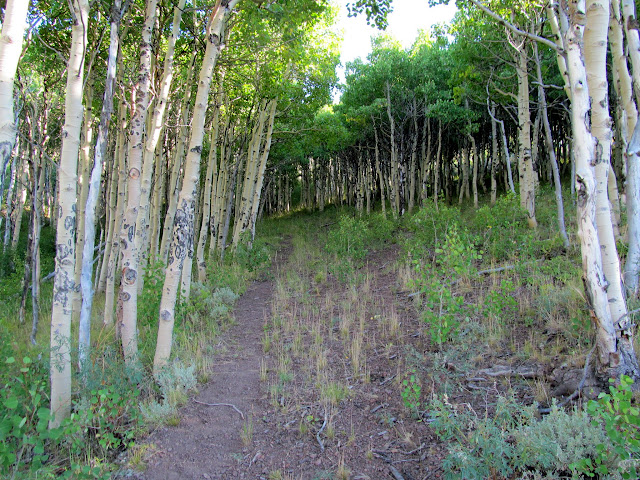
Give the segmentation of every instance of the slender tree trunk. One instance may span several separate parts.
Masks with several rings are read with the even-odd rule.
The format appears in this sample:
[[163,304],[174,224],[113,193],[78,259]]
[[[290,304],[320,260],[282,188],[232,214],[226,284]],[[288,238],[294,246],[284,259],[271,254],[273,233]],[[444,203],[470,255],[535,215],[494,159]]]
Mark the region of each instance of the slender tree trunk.
[[152,39],[156,16],[157,0],[147,0],[145,18],[140,47],[140,66],[134,110],[131,121],[132,126],[128,144],[128,174],[127,187],[128,193],[127,204],[124,214],[120,239],[122,270],[117,306],[117,328],[121,339],[125,360],[130,364],[137,356],[137,308],[138,282],[140,277],[138,252],[135,240],[141,193],[141,174],[144,144],[144,133],[148,107],[151,78]]
[[0,37],[0,205],[3,200],[4,179],[7,168],[16,140],[16,120],[13,107],[14,93],[14,81],[18,63],[21,53],[26,24],[26,20],[29,4],[29,0],[7,0],[4,15]]
[[[212,121],[213,125],[210,137],[210,149],[205,180],[205,186],[203,198],[203,212],[200,233],[198,242],[197,255],[198,281],[202,283],[206,282],[206,264],[204,254],[207,238],[210,227],[216,220],[211,218],[212,204],[211,206],[212,190],[212,186],[217,183],[217,140],[219,133],[219,105],[216,104]],[[211,238],[211,242],[214,242],[215,231]]]
[[528,64],[527,47],[528,43],[524,40],[517,50],[518,63],[516,68],[518,79],[518,93],[519,147],[519,166],[520,188],[520,199],[522,208],[525,209],[528,215],[528,224],[534,228],[538,225],[535,216],[535,182],[532,158],[531,155],[531,126],[529,100]]
[[600,374],[605,377],[616,378],[625,373],[637,379],[640,373],[633,348],[629,317],[620,320],[620,329],[617,333],[608,304],[607,290],[608,286],[602,267],[602,260],[596,224],[596,179],[593,165],[596,161],[594,139],[590,132],[589,117],[589,107],[590,101],[583,49],[583,35],[585,18],[587,13],[584,0],[571,0],[566,7],[568,11],[561,12],[572,22],[567,21],[568,29],[564,34],[567,47],[567,63],[572,91],[572,103],[571,114],[574,145],[573,149],[576,167],[576,180],[578,223],[578,234],[580,238],[585,288],[596,327],[596,340]]
[[220,41],[226,21],[239,0],[218,0],[211,15],[207,28],[207,45],[202,65],[191,126],[192,130],[189,145],[189,151],[185,164],[185,174],[182,188],[180,192],[174,227],[174,234],[165,275],[165,279],[161,301],[157,346],[154,361],[154,374],[157,375],[167,363],[171,352],[173,327],[175,316],[175,307],[178,285],[186,253],[193,240],[195,198],[200,171],[200,162],[204,132],[204,124],[213,70],[222,46]]
[[114,0],[110,21],[110,41],[104,94],[92,169],[89,181],[86,203],[84,225],[84,237],[81,266],[81,281],[82,300],[79,327],[78,361],[80,370],[84,371],[89,354],[90,344],[91,312],[94,292],[92,278],[95,241],[96,207],[100,190],[101,175],[107,146],[109,125],[113,109],[113,97],[119,42],[118,32],[120,20],[121,0]]
[[74,0],[72,4],[73,23],[71,44],[68,67],[65,106],[65,121],[62,138],[62,150],[58,172],[58,209],[56,237],[56,261],[51,324],[51,408],[54,417],[49,426],[56,427],[70,414],[71,400],[71,336],[72,294],[76,287],[73,282],[75,263],[75,244],[77,168],[82,114],[83,67],[89,18],[88,14],[89,10],[88,0]]
[[109,326],[113,323],[113,319],[115,299],[115,287],[116,273],[120,264],[120,238],[119,233],[122,223],[126,203],[127,187],[126,158],[125,154],[127,149],[126,136],[127,114],[126,101],[121,101],[119,108],[119,126],[118,137],[116,143],[115,153],[118,176],[117,187],[117,201],[113,229],[110,234],[111,250],[107,266],[105,290],[104,325]]
[[489,105],[489,100],[487,97],[488,108],[491,119],[492,145],[490,173],[491,181],[491,197],[490,202],[492,206],[495,205],[497,198],[497,184],[496,177],[499,163],[499,157],[497,133],[497,123],[495,119],[495,105],[492,101]]
[[564,216],[564,207],[562,195],[562,189],[559,171],[548,116],[546,97],[543,85],[544,86],[538,53],[537,44],[534,42],[534,59],[536,64],[536,68],[538,84],[538,99],[545,135],[546,146],[549,156],[549,160],[553,176],[558,219],[558,226],[563,242],[565,248],[569,248],[569,241],[566,230]]
[[[146,139],[143,156],[140,191],[140,206],[137,218],[135,243],[139,258],[139,271],[144,272],[148,262],[149,235],[150,221],[149,211],[150,205],[151,181],[153,177],[155,154],[165,121],[166,107],[173,78],[173,70],[175,46],[179,34],[182,14],[187,0],[179,0],[177,5],[174,9],[174,13],[171,33],[168,38],[160,85],[155,102],[155,106],[150,121],[150,127]],[[143,286],[144,276],[140,275],[138,281],[138,291],[140,292]]]

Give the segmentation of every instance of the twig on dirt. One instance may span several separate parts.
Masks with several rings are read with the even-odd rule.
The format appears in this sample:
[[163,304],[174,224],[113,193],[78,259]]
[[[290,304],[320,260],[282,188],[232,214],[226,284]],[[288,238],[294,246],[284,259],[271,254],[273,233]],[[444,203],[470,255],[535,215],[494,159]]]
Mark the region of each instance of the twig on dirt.
[[383,403],[379,405],[372,409],[370,413],[372,413],[372,414],[384,407],[388,406],[388,403]]
[[323,451],[324,453],[325,448],[323,443],[320,437],[320,435],[325,428],[327,423],[328,418],[327,413],[327,409],[325,408],[324,416],[324,420],[323,424],[320,429],[316,434],[316,438],[320,446],[322,452]]
[[[577,397],[584,386],[588,372],[588,370],[590,359],[597,345],[594,345],[587,355],[585,359],[585,363],[583,369],[583,374],[581,380],[573,393],[557,405],[560,407],[562,407]],[[549,408],[539,408],[539,413],[550,413],[551,409]]]
[[388,467],[393,476],[396,480],[404,480],[404,478],[400,473],[393,465],[389,464]]
[[478,275],[488,274],[492,273],[496,273],[513,269],[517,266],[513,265],[506,265],[506,266],[483,270],[477,272]]
[[394,375],[390,377],[379,383],[379,386],[382,386],[388,383],[393,380],[396,376],[395,373]]
[[243,420],[244,420],[245,416],[244,415],[235,405],[226,403],[208,403],[200,401],[193,399],[194,402],[202,405],[209,406],[225,406],[233,408],[236,412],[238,412]]

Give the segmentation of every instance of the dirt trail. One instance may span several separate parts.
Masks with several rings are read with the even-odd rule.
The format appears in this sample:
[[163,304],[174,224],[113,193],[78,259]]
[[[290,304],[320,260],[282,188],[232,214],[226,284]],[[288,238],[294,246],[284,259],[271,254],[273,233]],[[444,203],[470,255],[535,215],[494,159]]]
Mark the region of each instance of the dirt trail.
[[[153,445],[146,469],[138,478],[148,480],[224,479],[245,478],[245,474],[239,471],[240,464],[246,452],[241,439],[241,432],[248,419],[256,415],[257,404],[262,394],[259,371],[262,354],[261,337],[265,315],[269,314],[274,281],[269,279],[253,282],[238,301],[234,313],[236,323],[224,336],[223,341],[226,345],[225,353],[215,356],[212,376],[207,384],[200,387],[200,391],[180,413],[180,424],[176,427],[164,427],[152,434],[146,442]],[[292,249],[287,245],[277,254],[272,268],[275,274]],[[244,414],[244,420],[238,412],[229,406],[209,406],[194,402],[232,404]]]

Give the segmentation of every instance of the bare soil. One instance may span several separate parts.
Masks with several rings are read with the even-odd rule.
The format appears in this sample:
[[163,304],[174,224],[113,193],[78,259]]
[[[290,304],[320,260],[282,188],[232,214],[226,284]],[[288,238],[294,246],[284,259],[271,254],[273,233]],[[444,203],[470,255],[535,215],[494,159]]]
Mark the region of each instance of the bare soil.
[[[533,386],[543,367],[518,360],[507,344],[496,344],[488,354],[485,345],[459,354],[473,357],[462,360],[458,354],[439,352],[431,343],[417,314],[413,299],[400,285],[398,270],[399,248],[393,244],[370,254],[360,273],[365,279],[358,288],[337,282],[331,275],[316,282],[307,271],[308,290],[274,304],[276,281],[296,266],[286,263],[293,249],[289,242],[276,256],[269,279],[254,282],[236,304],[235,322],[222,339],[225,348],[216,356],[210,380],[180,412],[180,425],[161,428],[149,437],[145,471],[135,476],[147,480],[200,479],[361,479],[427,480],[440,478],[447,447],[436,438],[422,403],[420,415],[412,415],[402,398],[403,382],[413,370],[420,380],[422,402],[435,392],[448,393],[450,402],[483,411],[490,410],[496,396],[510,390],[526,403],[533,401]],[[358,324],[363,340],[359,367],[355,368],[351,356]],[[345,391],[330,402],[325,389],[333,384]],[[351,302],[354,306],[353,326],[342,328]],[[275,340],[268,350],[264,345],[265,334]],[[513,374],[501,375],[496,365],[509,369]],[[276,317],[284,324],[274,328]]]

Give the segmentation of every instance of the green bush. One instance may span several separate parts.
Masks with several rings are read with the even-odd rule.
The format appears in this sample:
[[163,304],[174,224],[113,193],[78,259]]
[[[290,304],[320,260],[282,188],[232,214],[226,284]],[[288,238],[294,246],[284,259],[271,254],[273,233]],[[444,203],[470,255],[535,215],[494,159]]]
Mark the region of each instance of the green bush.
[[460,210],[455,207],[451,207],[443,204],[436,208],[434,204],[430,203],[422,208],[407,221],[407,228],[411,233],[405,248],[413,258],[423,258],[438,245],[442,243],[444,233],[448,231],[450,227],[459,226]]
[[[590,465],[600,456],[600,446],[608,440],[604,430],[597,422],[592,422],[586,411],[574,409],[568,412],[553,405],[550,414],[538,421],[536,405],[522,406],[512,397],[499,397],[494,415],[478,415],[468,407],[451,405],[445,396],[443,400],[436,398],[431,404],[430,409],[433,420],[432,425],[440,438],[450,443],[449,454],[443,464],[446,478],[454,479],[517,478],[580,478],[581,466]],[[612,467],[614,462],[603,458],[603,462]]]
[[338,227],[331,229],[328,235],[326,247],[327,252],[335,255],[340,259],[348,259],[360,264],[368,252],[367,241],[369,236],[368,225],[364,220],[360,220],[350,216],[341,216],[338,222]]
[[589,477],[604,476],[613,473],[616,467],[620,472],[623,479],[637,479],[640,472],[640,421],[640,408],[634,404],[632,388],[633,381],[630,377],[623,375],[618,385],[614,387],[612,379],[609,393],[601,393],[597,400],[592,400],[587,404],[587,409],[592,418],[592,428],[605,428],[607,440],[601,439],[593,444],[597,454],[577,460],[572,466]]
[[512,258],[533,258],[538,254],[541,248],[541,244],[536,237],[536,231],[528,226],[526,213],[520,206],[519,197],[510,193],[499,198],[494,206],[486,205],[478,209],[471,223],[471,227],[478,236],[483,250],[491,257],[499,262]]
[[241,266],[251,272],[262,271],[268,267],[270,262],[270,253],[266,244],[261,240],[257,238],[252,242],[251,241],[250,232],[245,232],[242,236],[240,241],[234,253],[234,260]]

